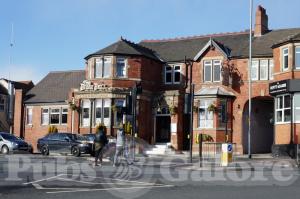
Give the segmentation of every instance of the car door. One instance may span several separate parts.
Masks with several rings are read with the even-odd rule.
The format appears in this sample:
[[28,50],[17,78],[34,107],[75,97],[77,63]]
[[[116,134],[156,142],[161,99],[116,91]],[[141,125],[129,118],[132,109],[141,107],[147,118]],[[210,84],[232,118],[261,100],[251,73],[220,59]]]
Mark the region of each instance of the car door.
[[49,135],[47,139],[49,151],[58,151],[59,149],[59,137],[58,133],[54,133],[50,135]]
[[65,134],[60,134],[60,145],[59,143],[60,152],[66,153],[70,153],[71,149],[71,138]]
[[1,135],[0,136],[0,151],[3,145],[3,139]]

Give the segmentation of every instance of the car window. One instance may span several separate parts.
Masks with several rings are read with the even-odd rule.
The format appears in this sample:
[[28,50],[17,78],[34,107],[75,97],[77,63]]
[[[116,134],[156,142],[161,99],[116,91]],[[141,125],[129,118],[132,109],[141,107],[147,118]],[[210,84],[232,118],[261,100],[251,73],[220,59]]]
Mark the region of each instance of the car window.
[[20,140],[18,138],[13,135],[6,133],[8,134],[2,134],[3,139],[8,140]]

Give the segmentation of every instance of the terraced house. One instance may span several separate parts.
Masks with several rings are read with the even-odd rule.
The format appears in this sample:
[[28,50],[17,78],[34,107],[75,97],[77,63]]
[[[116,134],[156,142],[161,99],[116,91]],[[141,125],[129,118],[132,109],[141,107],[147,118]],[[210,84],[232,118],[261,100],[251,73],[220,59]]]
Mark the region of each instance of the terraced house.
[[[187,150],[189,146],[188,130],[189,126],[189,115],[185,109],[190,79],[195,86],[195,94],[193,108],[194,113],[193,130],[195,136],[199,133],[209,134],[217,142],[231,141],[237,144],[239,153],[247,153],[248,111],[248,98],[249,80],[248,76],[249,32],[244,32],[215,34],[191,37],[160,40],[145,40],[138,43],[134,43],[123,38],[112,44],[100,50],[85,57],[86,63],[84,70],[80,71],[51,72],[26,94],[28,98],[25,102],[25,139],[35,145],[38,138],[46,134],[49,125],[56,125],[60,131],[79,133],[95,132],[95,126],[100,123],[106,124],[109,134],[114,135],[119,124],[124,121],[124,113],[117,108],[125,106],[125,98],[136,83],[141,83],[143,90],[137,101],[137,128],[138,136],[150,143],[170,143],[175,150]],[[253,58],[251,75],[252,81],[252,101],[253,105],[252,114],[253,119],[252,146],[253,153],[270,152],[273,146],[274,151],[285,151],[289,144],[300,143],[300,28],[272,30],[268,29],[268,17],[265,9],[259,6],[256,11],[255,28],[253,34]]]

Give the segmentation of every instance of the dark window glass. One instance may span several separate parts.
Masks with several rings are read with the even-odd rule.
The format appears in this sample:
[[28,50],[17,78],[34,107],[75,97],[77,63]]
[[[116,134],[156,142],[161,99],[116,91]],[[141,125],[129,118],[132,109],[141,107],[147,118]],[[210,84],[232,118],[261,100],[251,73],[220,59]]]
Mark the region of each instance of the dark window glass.
[[59,124],[59,114],[51,114],[51,119],[50,117],[51,124]]
[[109,107],[104,107],[104,118],[109,118]]
[[84,119],[89,118],[89,108],[83,108],[83,118],[86,118]]
[[289,105],[291,104],[290,101],[291,103],[290,95],[285,95],[284,98],[284,108],[288,108],[292,106]]
[[288,122],[291,121],[291,110],[290,109],[286,109],[285,111],[284,109],[284,122]]
[[167,83],[171,83],[172,81],[172,76],[171,78],[172,74],[173,73],[166,73],[166,81]]
[[102,108],[98,107],[96,109],[96,118],[101,118],[101,109]]

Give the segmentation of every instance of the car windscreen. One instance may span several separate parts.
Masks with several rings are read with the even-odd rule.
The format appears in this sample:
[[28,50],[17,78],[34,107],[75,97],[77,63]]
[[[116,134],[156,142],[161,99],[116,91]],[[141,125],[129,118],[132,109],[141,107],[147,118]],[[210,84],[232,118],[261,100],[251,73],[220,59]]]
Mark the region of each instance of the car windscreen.
[[14,136],[15,135],[7,134],[1,134],[2,137],[6,140],[20,140],[20,139]]
[[95,135],[94,134],[90,134],[88,135],[84,135],[88,141],[94,141],[95,139]]

